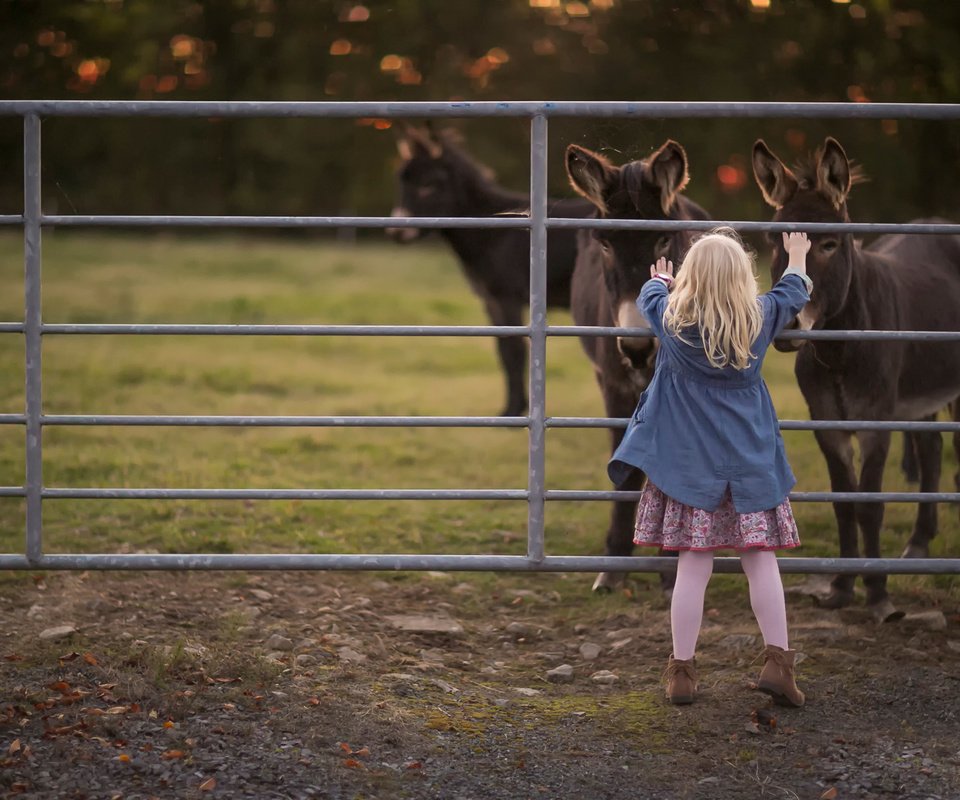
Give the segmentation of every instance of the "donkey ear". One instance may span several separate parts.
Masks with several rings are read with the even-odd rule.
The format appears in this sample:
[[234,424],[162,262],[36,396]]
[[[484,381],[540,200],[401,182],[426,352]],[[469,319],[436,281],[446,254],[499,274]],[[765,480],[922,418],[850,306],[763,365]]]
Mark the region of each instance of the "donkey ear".
[[413,147],[413,149],[421,152],[434,159],[439,158],[442,153],[442,144],[433,138],[430,130],[410,126],[406,131],[406,138]]
[[572,188],[589,200],[603,212],[607,212],[606,197],[616,173],[616,168],[600,154],[571,143],[566,150],[565,163],[568,175]]
[[781,208],[794,194],[798,187],[798,181],[794,175],[768,147],[763,140],[759,139],[754,143],[752,158],[754,176],[765,200],[769,205],[777,209]]
[[410,141],[405,134],[397,137],[396,144],[398,152],[403,161],[410,161],[413,157],[413,148]]
[[841,145],[833,137],[828,137],[825,142],[817,164],[817,189],[827,195],[837,210],[844,202],[852,185],[852,176],[849,161]]
[[665,214],[669,214],[678,193],[683,190],[689,181],[688,163],[686,154],[682,146],[672,140],[667,140],[648,160],[654,183],[660,187],[661,193],[661,205]]

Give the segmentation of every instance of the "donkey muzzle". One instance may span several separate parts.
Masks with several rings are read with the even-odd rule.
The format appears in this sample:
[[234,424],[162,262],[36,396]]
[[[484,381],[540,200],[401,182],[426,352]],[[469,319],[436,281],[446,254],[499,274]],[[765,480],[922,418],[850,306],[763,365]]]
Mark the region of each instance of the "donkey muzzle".
[[[389,227],[385,229],[385,234],[398,243],[409,243],[419,238],[421,234],[421,230],[417,228],[401,227]],[[403,207],[395,207],[391,213],[391,217],[408,217],[415,216]]]
[[[617,338],[617,346],[626,363],[631,369],[642,371],[652,366],[658,344],[655,338],[643,338],[622,336]],[[649,323],[640,312],[635,303],[631,301],[622,301],[617,311],[617,323],[620,328],[649,328]]]
[[[814,329],[817,325],[819,318],[819,310],[814,307],[812,303],[807,303],[795,318],[784,328],[784,332],[797,330],[806,331]],[[774,341],[774,348],[781,352],[793,352],[798,350],[809,340],[803,339],[778,339]]]

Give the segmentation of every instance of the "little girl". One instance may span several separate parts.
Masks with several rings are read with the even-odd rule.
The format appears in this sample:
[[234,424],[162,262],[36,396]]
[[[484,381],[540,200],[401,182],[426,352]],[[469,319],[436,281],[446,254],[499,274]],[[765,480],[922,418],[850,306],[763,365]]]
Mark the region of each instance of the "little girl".
[[689,249],[674,280],[672,263],[661,258],[650,270],[652,279],[645,284],[636,303],[660,341],[654,377],[641,398],[624,437],[608,465],[609,476],[619,487],[636,468],[644,471],[648,478],[637,511],[634,543],[680,551],[671,608],[673,650],[666,672],[668,700],[676,705],[693,703],[697,687],[694,655],[702,619],[705,591],[713,569],[713,550],[736,549],[748,579],[751,605],[763,636],[765,661],[757,686],[781,705],[801,707],[805,698],[794,680],[794,651],[789,650],[784,595],[775,551],[800,545],[788,495],[796,481],[786,458],[773,403],[759,370],[771,341],[808,303],[813,285],[806,273],[807,234],[782,234],[790,265],[770,292],[759,296],[752,261],[732,230],[719,230],[698,239]]

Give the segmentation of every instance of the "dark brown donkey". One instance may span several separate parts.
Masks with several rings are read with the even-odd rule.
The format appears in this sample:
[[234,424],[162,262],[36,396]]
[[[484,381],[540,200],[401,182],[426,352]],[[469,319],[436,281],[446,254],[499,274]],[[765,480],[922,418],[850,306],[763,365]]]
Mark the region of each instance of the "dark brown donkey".
[[[801,329],[851,329],[960,331],[960,237],[931,235],[885,235],[863,249],[851,234],[813,234],[807,267],[814,284],[811,300],[794,323]],[[960,343],[808,341],[777,344],[780,350],[797,350],[795,373],[813,419],[888,420],[919,420],[929,418],[960,394]],[[858,176],[838,142],[830,137],[814,157],[791,172],[760,139],[753,149],[754,174],[766,201],[777,210],[774,221],[821,222],[848,222],[847,197]],[[851,431],[816,431],[816,438],[827,463],[833,492],[880,492],[891,433],[865,430],[858,433],[862,468],[856,476]],[[883,503],[834,503],[842,557],[858,557],[858,523],[866,557],[880,558],[879,536],[884,514]],[[922,492],[938,491],[943,440],[939,432],[913,432]],[[913,533],[902,556],[925,557],[937,529],[936,504],[920,503]],[[884,575],[864,576],[868,604],[878,619],[889,621],[901,617],[889,599]],[[852,602],[854,575],[835,576],[830,594],[822,603],[834,609]],[[777,233],[771,272],[775,281],[786,267],[787,257]]]
[[[649,279],[649,266],[663,255],[678,265],[692,238],[689,232],[674,231],[582,230],[578,234],[578,254],[572,289],[572,311],[576,324],[595,326],[648,327],[635,304],[643,284]],[[596,209],[594,216],[607,219],[709,219],[705,211],[680,193],[689,181],[687,158],[682,146],[669,140],[648,158],[617,167],[601,155],[571,144],[566,151],[566,167],[572,186],[589,200]],[[655,351],[655,340],[620,337],[582,337],[582,344],[594,366],[608,417],[630,418],[641,394],[651,380]],[[615,502],[606,539],[606,555],[631,555],[636,502]],[[594,584],[594,590],[609,590],[623,582],[623,574],[601,573]],[[636,472],[627,490],[641,489],[643,475]],[[612,450],[619,444],[624,431],[612,430]],[[673,587],[673,575],[662,575],[663,588]]]
[[[496,183],[490,170],[473,160],[454,140],[452,133],[445,131],[435,134],[428,130],[410,127],[398,141],[402,162],[398,170],[399,200],[391,215],[414,217],[476,217],[510,213],[526,213],[530,203],[528,194],[509,191]],[[472,289],[480,297],[492,325],[522,326],[525,308],[529,305],[529,234],[526,230],[506,229],[451,229],[438,231],[455,252]],[[562,229],[548,231],[547,264],[547,303],[549,307],[569,308],[571,280],[576,256],[576,231]],[[497,348],[507,387],[507,402],[501,413],[505,416],[522,416],[527,410],[526,381],[527,344],[521,337],[497,337]],[[558,217],[586,217],[594,207],[579,199],[551,200],[547,214]],[[407,243],[419,238],[424,229],[392,228],[387,231],[397,241]]]

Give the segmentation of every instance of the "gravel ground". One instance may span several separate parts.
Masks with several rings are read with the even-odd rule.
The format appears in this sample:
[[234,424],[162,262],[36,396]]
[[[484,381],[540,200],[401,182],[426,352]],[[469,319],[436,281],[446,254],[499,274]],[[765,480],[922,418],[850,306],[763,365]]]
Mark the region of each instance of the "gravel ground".
[[500,576],[341,574],[82,574],[13,577],[0,585],[0,794],[18,798],[327,798],[334,800],[537,798],[837,798],[960,799],[960,614],[955,602],[930,592],[896,599],[913,614],[899,624],[878,626],[861,607],[839,613],[816,610],[801,590],[789,597],[794,644],[805,655],[798,672],[810,702],[801,710],[778,709],[752,687],[760,644],[744,595],[711,591],[699,655],[702,695],[692,707],[674,708],[663,702],[660,677],[669,648],[668,616],[652,580],[638,582],[632,597],[590,597],[590,576]]

